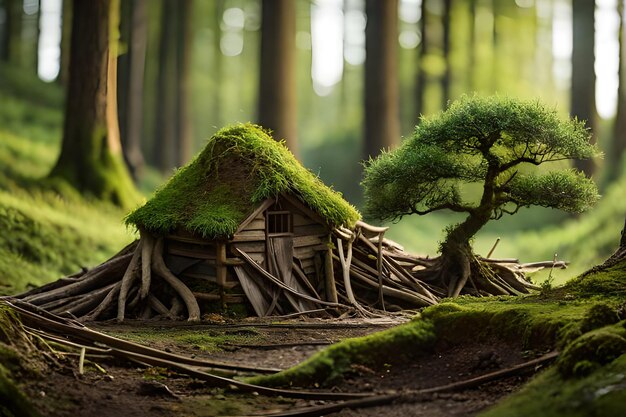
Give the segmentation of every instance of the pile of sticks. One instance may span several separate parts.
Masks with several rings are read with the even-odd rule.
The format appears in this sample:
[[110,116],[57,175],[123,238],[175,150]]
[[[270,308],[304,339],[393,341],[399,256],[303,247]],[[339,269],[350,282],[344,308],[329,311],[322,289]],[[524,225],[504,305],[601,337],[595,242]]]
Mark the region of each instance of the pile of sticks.
[[[478,296],[507,295],[521,295],[540,288],[528,280],[526,275],[547,268],[565,268],[568,263],[558,260],[529,263],[520,263],[518,259],[499,259],[477,256],[477,260],[487,268],[489,273],[478,280],[472,280],[454,289],[449,288],[443,281],[435,279],[439,258],[421,257],[405,252],[402,246],[382,237],[386,228],[378,228],[359,221],[355,230],[341,228],[335,230],[337,253],[332,256],[341,267],[343,280],[336,282],[347,303],[362,311],[361,304],[375,305],[381,310],[386,310],[386,300],[405,308],[430,306],[435,304],[452,293],[456,296],[463,294]],[[373,303],[371,295],[375,291],[378,296]]]
[[[477,258],[482,265],[487,265],[487,274],[452,288],[444,281],[434,278],[439,258],[420,257],[408,253],[398,244],[384,238],[385,228],[358,222],[354,229],[338,228],[333,231],[332,272],[326,278],[326,298],[319,295],[307,280],[306,276],[290,281],[278,278],[238,249],[234,249],[238,264],[229,266],[237,273],[242,264],[253,274],[261,289],[283,295],[298,315],[322,311],[333,316],[340,316],[352,313],[362,317],[378,317],[392,310],[413,309],[437,304],[444,297],[468,294],[475,296],[506,295],[519,295],[538,288],[526,279],[526,274],[546,267],[564,268],[567,264],[557,261],[522,264],[516,259]],[[197,295],[169,269],[163,258],[163,240],[142,232],[139,239],[102,264],[15,297],[54,314],[76,319],[81,322],[114,318],[121,322],[128,314],[141,319],[157,318],[177,319],[185,315],[189,321],[198,321],[202,318]],[[254,303],[254,294],[248,294],[248,299]],[[303,280],[306,285],[290,286]]]
[[[84,270],[78,273],[19,295],[15,297],[54,314],[75,318],[82,322],[108,318],[116,312],[117,321],[123,321],[128,310],[133,310],[138,317],[147,319],[156,314],[172,319],[179,317],[186,308],[189,321],[200,321],[200,311],[198,302],[191,290],[169,270],[163,259],[163,238],[154,239],[148,234],[141,234],[140,240],[133,242],[106,262],[90,270]],[[165,296],[172,300],[168,309],[161,300]],[[163,279],[154,283],[152,277],[153,273]]]

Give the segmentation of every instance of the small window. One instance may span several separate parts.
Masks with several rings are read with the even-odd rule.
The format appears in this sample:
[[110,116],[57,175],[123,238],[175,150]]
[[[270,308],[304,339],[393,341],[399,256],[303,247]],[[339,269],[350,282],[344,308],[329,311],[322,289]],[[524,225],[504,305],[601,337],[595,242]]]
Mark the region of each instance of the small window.
[[267,232],[269,235],[282,234],[288,234],[292,232],[291,215],[290,211],[273,211],[271,212],[267,212]]

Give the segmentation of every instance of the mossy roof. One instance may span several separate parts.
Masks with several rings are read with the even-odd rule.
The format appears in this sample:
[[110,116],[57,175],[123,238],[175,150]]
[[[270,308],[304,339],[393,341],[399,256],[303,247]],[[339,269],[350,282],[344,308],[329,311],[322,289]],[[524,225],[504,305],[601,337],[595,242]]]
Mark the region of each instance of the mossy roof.
[[204,149],[187,165],[178,170],[144,205],[131,212],[125,219],[127,225],[133,225],[157,235],[164,235],[179,228],[207,238],[225,238],[233,235],[241,223],[266,199],[275,198],[282,194],[290,194],[319,215],[331,226],[342,226],[352,227],[361,216],[355,208],[342,198],[341,194],[325,185],[319,178],[301,164],[286,147],[284,143],[273,140],[269,133],[259,126],[251,124],[239,124],[221,129],[209,140]]

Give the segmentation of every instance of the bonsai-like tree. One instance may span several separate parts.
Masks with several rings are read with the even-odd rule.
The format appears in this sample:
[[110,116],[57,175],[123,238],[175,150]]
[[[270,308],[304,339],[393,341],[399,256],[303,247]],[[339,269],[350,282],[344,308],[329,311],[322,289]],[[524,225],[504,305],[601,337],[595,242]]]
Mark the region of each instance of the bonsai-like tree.
[[[424,215],[439,210],[467,213],[466,221],[448,228],[440,249],[441,255],[418,274],[426,280],[441,280],[448,289],[448,296],[457,296],[469,281],[483,288],[494,287],[493,293],[507,293],[499,290],[506,282],[497,279],[501,268],[495,268],[493,263],[486,263],[473,254],[470,243],[472,238],[489,220],[516,213],[520,208],[533,205],[559,209],[576,213],[584,211],[600,198],[595,184],[581,173],[564,167],[563,162],[554,164],[547,163],[575,159],[585,159],[599,155],[598,149],[589,143],[590,133],[580,120],[561,120],[556,112],[535,101],[524,101],[496,96],[483,97],[465,96],[451,104],[447,110],[431,118],[423,118],[413,134],[397,150],[383,153],[377,158],[366,163],[363,183],[366,200],[365,214],[384,220],[396,220],[408,214]],[[550,169],[543,164],[556,165],[556,169]]]

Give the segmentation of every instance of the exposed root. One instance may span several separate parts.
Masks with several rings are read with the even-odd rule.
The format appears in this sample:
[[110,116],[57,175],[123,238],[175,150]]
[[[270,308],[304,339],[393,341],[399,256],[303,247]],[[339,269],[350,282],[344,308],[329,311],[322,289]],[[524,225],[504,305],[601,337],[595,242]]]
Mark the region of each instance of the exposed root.
[[137,274],[137,267],[141,259],[143,242],[140,240],[134,252],[131,260],[122,278],[118,299],[118,305],[117,320],[121,322],[124,320],[127,296],[131,286]]
[[152,255],[152,267],[156,273],[160,276],[176,291],[183,301],[187,308],[188,314],[188,321],[200,321],[200,310],[198,303],[191,290],[167,268],[162,256],[163,248],[163,239],[159,238],[155,243]]

